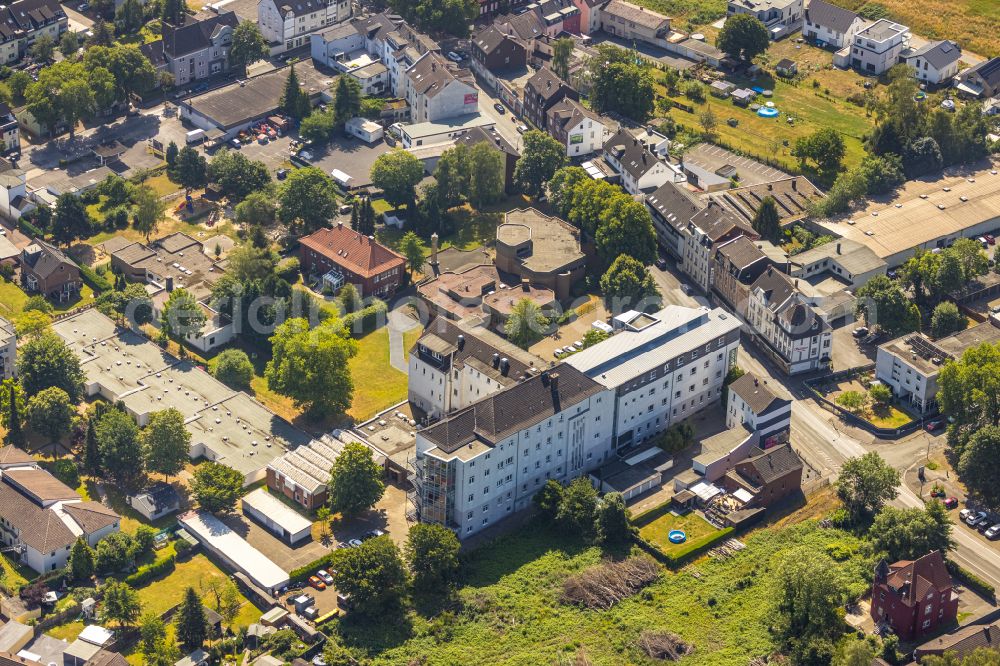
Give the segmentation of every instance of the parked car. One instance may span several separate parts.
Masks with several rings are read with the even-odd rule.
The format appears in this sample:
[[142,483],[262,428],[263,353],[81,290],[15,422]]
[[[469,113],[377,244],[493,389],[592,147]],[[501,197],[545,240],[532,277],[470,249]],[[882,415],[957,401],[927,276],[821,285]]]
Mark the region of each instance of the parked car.
[[310,576],[308,580],[309,584],[314,588],[318,590],[326,590],[326,583],[322,580],[316,576]]
[[982,245],[983,249],[987,249],[989,246],[988,240],[985,237],[981,236],[976,239],[981,245]]
[[348,546],[354,548],[358,547],[362,545],[362,541],[358,539],[354,538],[356,539],[351,539],[347,542]]
[[971,508],[965,508],[961,510],[959,515],[960,521],[965,522],[968,518],[968,517],[974,513]]
[[362,535],[362,540],[367,540],[385,535],[385,532],[379,529],[374,529]]
[[994,236],[991,234],[984,234],[984,236],[983,236],[987,241],[989,245],[995,245],[996,240]]
[[276,170],[276,176],[277,180],[285,180],[287,177],[287,170],[283,168]]
[[528,131],[528,127],[524,124],[520,124],[516,127],[516,131],[521,134],[523,134]]
[[234,138],[228,141],[230,147],[231,147],[237,150],[239,150],[242,148],[242,144],[239,140],[238,138]]
[[557,358],[559,358],[564,352],[563,348],[559,347],[553,351],[553,356]]
[[948,509],[953,509],[957,507],[959,503],[958,499],[953,496],[945,499],[943,501],[944,506]]
[[987,538],[991,540],[997,538],[1000,534],[1000,524],[994,524],[985,531],[984,534]]
[[1000,305],[995,305],[990,308],[991,313],[996,314],[1000,314]]
[[462,61],[462,56],[453,51],[449,51],[446,55],[448,59],[449,59],[457,63]]
[[989,515],[984,511],[979,511],[971,514],[965,519],[966,524],[971,527],[975,527],[981,523],[987,521]]
[[941,428],[943,424],[941,420],[935,420],[926,424],[925,428],[927,432],[934,432]]
[[498,102],[493,105],[494,109],[500,114],[504,114],[506,111],[505,107],[500,103]]
[[325,584],[330,585],[334,585],[334,580],[331,574],[325,570],[322,569],[317,572],[316,576],[320,578]]
[[579,340],[575,341],[572,346],[577,350],[579,350],[583,349],[583,342]]
[[90,6],[88,2],[84,2],[79,5],[78,5],[77,9],[82,12],[88,10]]
[[298,154],[299,158],[305,161],[312,161],[314,156],[309,150],[301,150]]
[[666,259],[661,256],[658,256],[655,262],[656,267],[661,270],[667,270],[667,263]]
[[862,326],[854,329],[852,333],[853,337],[858,338],[866,337],[869,333],[869,328]]

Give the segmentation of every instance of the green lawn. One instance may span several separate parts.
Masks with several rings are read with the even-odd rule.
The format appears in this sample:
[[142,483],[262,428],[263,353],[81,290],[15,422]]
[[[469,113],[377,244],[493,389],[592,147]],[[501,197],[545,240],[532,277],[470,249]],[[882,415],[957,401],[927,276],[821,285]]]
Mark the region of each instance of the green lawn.
[[0,571],[2,571],[3,584],[8,589],[12,591],[18,591],[32,580],[37,577],[37,573],[26,566],[15,563],[5,555],[0,555]]
[[[645,629],[675,632],[694,645],[694,652],[681,662],[690,666],[730,666],[768,655],[775,647],[768,629],[772,616],[767,602],[776,580],[779,561],[802,545],[821,552],[846,542],[852,554],[858,539],[836,529],[820,529],[813,520],[795,526],[761,531],[743,538],[748,548],[729,560],[701,559],[676,575],[664,570],[661,578],[643,592],[605,611],[586,610],[560,602],[561,587],[567,576],[600,562],[604,554],[599,550],[559,536],[534,523],[469,555],[465,583],[458,591],[459,601],[449,605],[456,617],[443,630],[422,614],[410,613],[404,618],[383,617],[365,628],[348,617],[331,630],[378,665],[417,663],[452,665],[484,663],[507,666],[572,663],[582,653],[592,665],[653,664],[636,647],[637,638]],[[862,587],[871,571],[861,556],[854,554],[837,566],[849,580]]]
[[[354,395],[349,415],[358,421],[366,420],[380,411],[405,399],[407,395],[407,375],[389,365],[389,335],[387,327],[383,327],[358,339],[358,354],[348,362],[354,384]],[[406,347],[404,335],[404,348]]]
[[903,426],[911,422],[912,418],[904,412],[891,406],[889,412],[883,415],[872,413],[867,414],[865,418],[874,425],[879,428],[891,429]]
[[0,314],[7,318],[16,318],[21,312],[28,298],[27,294],[23,291],[15,284],[0,278]]
[[[639,532],[642,537],[655,545],[663,552],[669,555],[672,551],[687,547],[691,543],[716,533],[717,529],[698,514],[693,512],[678,516],[666,511],[660,516],[640,527]],[[681,544],[673,544],[668,537],[669,532],[676,529],[685,531],[688,540]]]

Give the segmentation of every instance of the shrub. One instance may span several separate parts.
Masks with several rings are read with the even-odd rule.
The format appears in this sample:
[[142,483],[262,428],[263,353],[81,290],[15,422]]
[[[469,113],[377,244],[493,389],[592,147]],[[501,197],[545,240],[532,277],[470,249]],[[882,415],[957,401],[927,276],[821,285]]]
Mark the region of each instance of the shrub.
[[97,293],[113,290],[113,285],[95,271],[88,266],[82,264],[79,266],[82,280]]
[[45,237],[43,231],[26,219],[22,217],[22,218],[18,220],[18,226],[25,234],[34,237],[41,238]]
[[279,278],[293,284],[297,282],[300,269],[300,263],[298,257],[290,257],[283,260],[277,265],[275,274]]
[[385,321],[387,310],[387,304],[383,301],[376,299],[368,306],[356,312],[345,314],[342,319],[343,324],[351,333],[355,337],[363,335],[377,328],[378,324]]
[[[174,570],[176,559],[176,555],[171,555],[166,558],[157,562],[139,567],[136,572],[124,578],[124,582],[134,588],[143,586],[156,578],[167,575]],[[189,545],[186,541],[181,540],[177,542],[178,546],[182,543]]]

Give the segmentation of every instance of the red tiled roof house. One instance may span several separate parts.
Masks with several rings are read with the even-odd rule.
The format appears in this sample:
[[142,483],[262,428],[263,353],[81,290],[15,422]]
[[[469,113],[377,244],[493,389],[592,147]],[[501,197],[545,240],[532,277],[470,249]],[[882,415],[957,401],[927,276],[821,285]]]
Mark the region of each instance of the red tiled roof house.
[[405,259],[399,254],[370,238],[339,223],[331,228],[324,228],[300,239],[300,261],[303,274],[307,276],[323,277],[323,282],[337,289],[345,283],[354,284],[363,297],[372,296],[386,297],[392,295],[401,284],[404,275]]
[[957,617],[959,595],[954,591],[951,577],[946,568],[944,559],[939,551],[933,551],[913,561],[903,560],[890,565],[884,559],[876,566],[872,594],[871,615],[876,624],[886,624],[904,641],[919,639],[955,622]]

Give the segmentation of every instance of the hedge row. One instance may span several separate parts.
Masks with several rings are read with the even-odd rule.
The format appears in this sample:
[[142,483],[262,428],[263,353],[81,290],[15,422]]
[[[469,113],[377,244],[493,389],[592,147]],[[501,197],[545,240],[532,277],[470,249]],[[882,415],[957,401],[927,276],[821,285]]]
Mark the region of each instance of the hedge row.
[[973,573],[950,560],[946,561],[947,569],[968,588],[990,599],[995,599],[995,588],[990,584]]
[[664,552],[654,544],[638,536],[634,537],[637,544],[655,558],[669,567],[676,568],[702,554],[722,540],[728,537],[736,530],[732,527],[727,527],[695,540],[686,542],[683,547],[669,553]]
[[176,556],[173,553],[164,559],[147,565],[140,566],[137,571],[125,578],[124,582],[133,587],[139,587],[163,575],[169,574],[175,569]]
[[82,280],[93,289],[95,293],[100,293],[105,291],[109,291],[113,289],[113,285],[102,276],[96,273],[93,269],[88,266],[80,264],[80,269]]
[[20,230],[27,235],[35,238],[44,239],[44,233],[37,227],[29,221],[23,217],[18,220],[17,225]]
[[312,575],[316,570],[329,567],[332,563],[334,554],[337,550],[333,550],[310,563],[294,570],[289,573],[289,578],[291,583],[302,582]]
[[345,314],[342,318],[343,325],[349,330],[353,336],[359,336],[370,332],[386,321],[387,305],[384,301],[376,300],[366,307],[356,312]]

